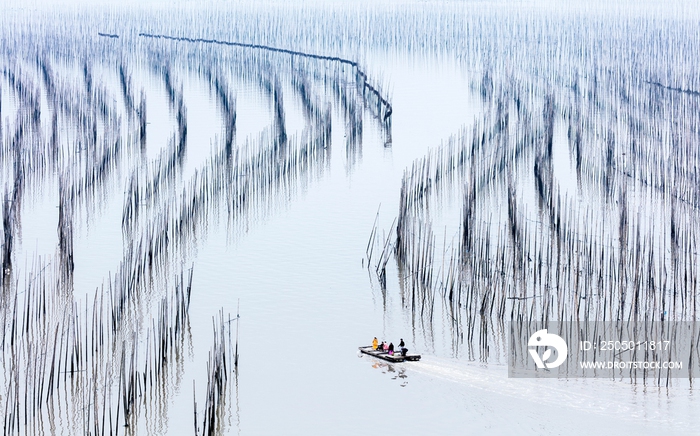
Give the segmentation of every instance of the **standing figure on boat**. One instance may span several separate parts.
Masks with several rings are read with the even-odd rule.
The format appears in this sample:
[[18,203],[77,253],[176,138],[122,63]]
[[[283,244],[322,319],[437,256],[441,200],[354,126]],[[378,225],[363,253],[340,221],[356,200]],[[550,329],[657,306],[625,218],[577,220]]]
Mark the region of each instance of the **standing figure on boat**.
[[373,350],[376,350],[378,347],[378,341],[376,337],[375,336],[372,342],[372,346]]
[[390,343],[388,347],[388,351],[389,355],[393,355],[394,351],[394,347],[393,343]]

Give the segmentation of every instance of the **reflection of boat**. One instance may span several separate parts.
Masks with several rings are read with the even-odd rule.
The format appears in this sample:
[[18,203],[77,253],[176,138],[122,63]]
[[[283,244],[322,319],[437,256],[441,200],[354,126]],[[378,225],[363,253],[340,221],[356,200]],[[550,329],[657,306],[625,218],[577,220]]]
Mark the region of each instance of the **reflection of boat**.
[[373,349],[372,346],[365,346],[363,347],[359,347],[359,349],[362,353],[366,354],[391,362],[417,361],[420,360],[421,356],[417,354],[407,354],[403,357],[400,353],[396,353],[392,355],[389,355],[388,352]]

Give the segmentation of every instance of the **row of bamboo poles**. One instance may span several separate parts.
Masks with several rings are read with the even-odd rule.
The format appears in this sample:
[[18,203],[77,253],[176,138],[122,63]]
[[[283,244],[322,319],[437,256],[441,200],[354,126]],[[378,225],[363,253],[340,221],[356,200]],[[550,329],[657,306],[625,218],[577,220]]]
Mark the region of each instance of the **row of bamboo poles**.
[[[438,296],[443,300],[442,313],[456,333],[455,347],[465,347],[471,359],[503,359],[491,350],[506,350],[505,323],[517,325],[546,325],[550,322],[611,322],[620,326],[632,323],[669,325],[698,319],[698,273],[700,265],[697,255],[698,187],[696,180],[700,134],[690,112],[699,109],[697,99],[648,88],[630,89],[611,78],[578,82],[579,90],[560,89],[555,82],[542,98],[533,92],[538,87],[519,76],[501,78],[498,82],[488,70],[472,87],[482,98],[483,114],[472,124],[405,170],[400,193],[399,210],[390,242],[377,240],[376,222],[370,238],[368,261],[373,250],[383,250],[375,266],[381,283],[386,283],[386,256],[394,256],[403,305],[413,318],[432,324]],[[435,237],[443,231],[433,224],[446,216],[445,232],[456,234],[451,241]],[[458,224],[445,200],[461,197]],[[628,99],[621,102],[617,93],[624,86]],[[657,113],[673,114],[674,124]],[[594,91],[581,93],[581,87],[592,87]],[[689,337],[688,348],[697,338]]]
[[[360,160],[363,112],[373,114],[379,130],[386,133],[391,106],[375,86],[368,91],[367,76],[358,75],[354,64],[319,68],[319,59],[286,60],[280,53],[255,54],[245,50],[201,44],[184,47],[172,41],[130,41],[113,34],[84,33],[86,43],[77,43],[59,31],[36,25],[24,36],[4,35],[0,47],[0,95],[10,96],[13,106],[0,108],[0,166],[2,197],[2,264],[1,357],[4,372],[0,384],[4,434],[163,434],[168,431],[169,408],[180,391],[192,359],[192,321],[189,312],[194,267],[183,271],[183,265],[196,264],[196,249],[221,219],[236,238],[251,219],[265,215],[322,176],[330,162],[331,118],[339,115],[350,137],[346,150],[349,163]],[[193,392],[195,434],[222,434],[231,426],[231,406],[238,381],[238,315],[224,319],[224,307],[214,321],[214,341],[206,367],[197,368],[193,382],[206,381],[204,401],[198,404],[199,392]],[[118,265],[106,272],[102,286],[92,290],[77,288],[76,242],[81,234],[114,204],[121,206],[122,257]],[[208,86],[222,123],[209,155],[189,174],[186,169],[191,148],[199,140],[190,134],[186,88],[193,77]],[[22,244],[23,214],[30,210],[36,192],[50,192],[57,204],[57,240],[55,253],[34,253]],[[271,108],[271,123],[265,130],[243,138],[237,137],[236,83],[252,84]],[[152,84],[163,89],[174,129],[164,145],[149,137]],[[306,124],[301,132],[288,131],[285,110],[287,100],[300,101]],[[373,113],[377,98],[384,99],[377,115]],[[72,23],[78,35],[88,30]],[[150,159],[154,146],[161,149]],[[31,265],[22,265],[25,255]]]

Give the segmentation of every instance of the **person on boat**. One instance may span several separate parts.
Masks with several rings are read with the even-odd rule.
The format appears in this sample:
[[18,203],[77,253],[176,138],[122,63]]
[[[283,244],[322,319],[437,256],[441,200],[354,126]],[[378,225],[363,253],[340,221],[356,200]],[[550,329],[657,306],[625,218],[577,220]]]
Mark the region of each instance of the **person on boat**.
[[376,350],[378,347],[378,340],[375,336],[372,342],[372,346],[373,350]]
[[402,356],[406,356],[408,350],[405,346],[405,343],[403,339],[401,338],[398,348]]
[[382,350],[386,352],[388,349],[388,345],[384,340],[382,343]]
[[393,343],[390,343],[388,346],[388,351],[389,355],[393,355],[394,353],[394,347]]

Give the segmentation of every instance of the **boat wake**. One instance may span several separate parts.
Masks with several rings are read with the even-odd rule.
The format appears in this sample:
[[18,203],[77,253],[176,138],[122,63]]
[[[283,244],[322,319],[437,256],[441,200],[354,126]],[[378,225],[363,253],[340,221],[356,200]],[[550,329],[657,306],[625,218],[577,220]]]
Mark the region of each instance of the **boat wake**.
[[[698,408],[685,380],[675,380],[676,386],[665,388],[630,384],[628,380],[590,379],[538,379],[508,378],[507,367],[503,365],[484,365],[431,356],[423,356],[423,360],[411,364],[408,370],[410,375],[439,379],[464,386],[466,396],[474,396],[474,389],[481,391],[478,395],[496,396],[495,401],[506,408],[512,405],[515,413],[525,404],[537,404],[537,410],[567,409],[577,415],[608,417],[621,424],[643,424],[647,429],[661,427],[666,431],[673,430],[674,434],[681,433],[691,433],[691,425],[683,419],[693,415],[692,410]],[[661,399],[668,404],[666,408],[658,407]]]

